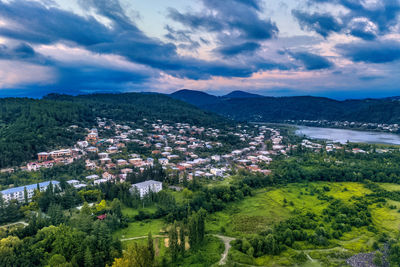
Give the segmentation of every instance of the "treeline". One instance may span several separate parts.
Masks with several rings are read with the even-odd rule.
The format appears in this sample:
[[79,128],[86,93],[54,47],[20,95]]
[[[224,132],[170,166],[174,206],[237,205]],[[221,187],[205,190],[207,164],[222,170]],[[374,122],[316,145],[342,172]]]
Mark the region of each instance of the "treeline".
[[120,94],[98,94],[74,96],[51,94],[44,98],[57,101],[65,101],[82,104],[88,107],[99,117],[103,117],[119,121],[130,121],[143,123],[143,119],[150,121],[154,121],[159,119],[171,123],[188,123],[201,126],[207,126],[226,125],[230,123],[227,120],[215,114],[203,111],[191,105],[164,95],[160,94],[128,93]]
[[[119,240],[112,237],[112,231],[118,228],[122,216],[120,203],[116,200],[109,205],[101,202],[91,209],[86,203],[80,212],[74,212],[71,216],[66,216],[65,212],[60,205],[52,204],[49,209],[47,215],[40,212],[31,216],[28,226],[12,232],[9,236],[1,239],[0,260],[0,266],[94,266],[104,266],[113,262],[113,259],[120,256],[122,252],[122,246]],[[96,218],[96,214],[107,214],[107,216],[102,222]]]
[[361,182],[368,180],[375,182],[398,182],[400,178],[400,168],[398,165],[400,158],[400,153],[396,151],[389,153],[380,154],[376,153],[364,154],[357,154],[341,151],[327,153],[323,151],[318,153],[306,151],[294,151],[291,159],[275,161],[270,165],[273,173],[271,179],[277,183],[285,183],[311,181],[324,181],[339,182],[348,181]]

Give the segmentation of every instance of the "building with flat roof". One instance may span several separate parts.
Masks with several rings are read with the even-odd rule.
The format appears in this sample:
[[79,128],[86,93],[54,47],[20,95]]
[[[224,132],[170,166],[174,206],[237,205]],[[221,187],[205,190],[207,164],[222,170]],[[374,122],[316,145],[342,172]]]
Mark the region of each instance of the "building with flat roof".
[[24,192],[26,187],[28,201],[30,201],[32,198],[35,190],[39,189],[42,192],[46,190],[50,184],[51,182],[53,186],[59,186],[59,182],[53,180],[51,181],[42,182],[38,184],[31,184],[29,185],[12,188],[1,191],[0,192],[3,198],[6,202],[13,200],[17,200],[17,201],[21,202],[25,201],[25,197]]
[[131,189],[129,190],[132,192],[136,190],[138,191],[141,198],[143,198],[143,197],[151,192],[152,192],[156,193],[161,191],[162,189],[162,182],[152,180],[148,180],[140,183],[133,184]]

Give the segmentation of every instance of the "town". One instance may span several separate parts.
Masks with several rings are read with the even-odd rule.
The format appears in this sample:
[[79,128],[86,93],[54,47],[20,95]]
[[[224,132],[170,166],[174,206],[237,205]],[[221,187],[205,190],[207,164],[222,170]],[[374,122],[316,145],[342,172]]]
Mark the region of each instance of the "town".
[[[192,177],[210,179],[223,179],[230,174],[233,169],[246,169],[252,172],[257,172],[267,175],[271,172],[267,167],[274,155],[285,154],[291,149],[290,145],[283,145],[279,130],[260,125],[251,126],[247,125],[239,126],[233,131],[223,132],[219,129],[200,127],[183,123],[168,124],[158,120],[153,123],[145,122],[142,128],[135,128],[135,123],[118,124],[108,119],[97,118],[97,128],[86,129],[87,133],[85,140],[80,140],[73,147],[38,153],[37,160],[28,163],[24,166],[17,168],[9,168],[1,170],[1,172],[25,171],[34,172],[59,165],[68,165],[79,159],[85,160],[85,168],[90,174],[86,175],[84,179],[74,179],[66,181],[78,190],[90,185],[96,185],[107,182],[125,182],[128,175],[141,173],[146,169],[151,168],[158,164],[171,177],[177,177],[181,183],[184,178],[191,182]],[[25,188],[37,188],[35,184],[1,191],[5,200],[15,199],[22,201]],[[226,142],[225,138],[232,138],[233,145]],[[29,192],[28,199],[33,196]],[[78,126],[72,125],[72,129]]]

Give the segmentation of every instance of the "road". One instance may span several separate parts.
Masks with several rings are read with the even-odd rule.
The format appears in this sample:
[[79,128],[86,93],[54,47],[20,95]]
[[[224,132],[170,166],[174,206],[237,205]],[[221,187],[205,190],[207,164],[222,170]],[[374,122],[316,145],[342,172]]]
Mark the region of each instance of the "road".
[[222,240],[225,246],[225,249],[223,253],[219,262],[219,265],[223,265],[226,264],[227,259],[229,251],[231,247],[230,242],[234,240],[235,240],[235,238],[219,235],[215,235],[213,236],[217,237]]

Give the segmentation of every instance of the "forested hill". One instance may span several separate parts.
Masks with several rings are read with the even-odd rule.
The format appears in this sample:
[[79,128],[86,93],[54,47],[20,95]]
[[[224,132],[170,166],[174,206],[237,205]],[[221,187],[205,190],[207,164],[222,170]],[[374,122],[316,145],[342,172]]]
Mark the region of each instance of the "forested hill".
[[149,120],[160,119],[164,121],[173,123],[177,122],[194,124],[200,126],[214,126],[227,123],[229,122],[222,117],[213,113],[204,111],[192,105],[182,101],[174,99],[168,96],[162,94],[130,93],[123,93],[119,94],[97,94],[73,96],[65,95],[51,94],[44,97],[47,100],[77,103],[89,108],[96,117],[105,117],[111,119],[125,121],[141,121],[145,118]]
[[[219,97],[207,94],[202,92],[202,100],[198,101],[198,92],[189,90],[182,90],[171,94],[172,97],[186,101],[205,110],[214,112],[233,119],[243,121],[276,122],[281,122],[285,120],[319,120],[342,121],[375,122],[373,123],[400,123],[400,101],[396,98],[373,99],[351,100],[339,101],[327,98],[307,96],[289,97],[240,97],[230,98],[225,96]],[[207,98],[211,100],[206,102]]]
[[78,131],[66,131],[67,127],[73,124],[83,126],[88,124],[92,125],[94,118],[87,108],[82,105],[60,102],[41,100],[35,100],[24,98],[8,98],[6,99],[0,99],[0,168],[17,165],[25,161],[36,157],[36,153],[45,150],[50,147],[55,147],[72,145],[73,141],[84,136]]
[[[132,121],[143,122],[144,117],[149,120],[158,119],[170,122],[185,122],[202,126],[219,126],[230,122],[217,115],[203,111],[191,105],[164,95],[154,94],[128,93],[124,94],[100,94],[76,96],[60,95],[49,95],[40,100],[36,100],[25,98],[10,98],[0,99],[0,168],[19,165],[35,158],[38,152],[65,147],[72,145],[86,134],[82,129],[95,126],[95,117],[103,117],[113,119],[117,121]],[[78,130],[67,128],[72,125],[79,125]]]

